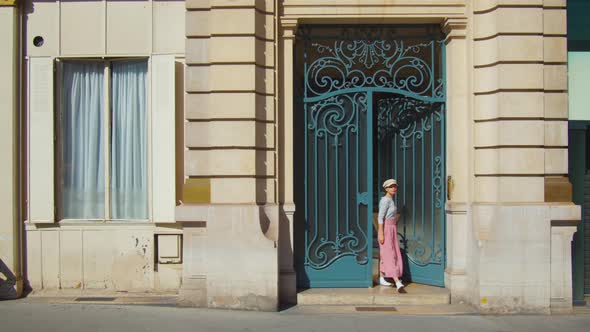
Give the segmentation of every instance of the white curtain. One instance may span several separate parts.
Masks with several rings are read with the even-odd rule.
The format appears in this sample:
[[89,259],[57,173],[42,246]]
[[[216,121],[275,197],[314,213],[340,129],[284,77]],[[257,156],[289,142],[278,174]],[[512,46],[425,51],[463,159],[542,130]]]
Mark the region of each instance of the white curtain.
[[62,217],[66,219],[104,219],[105,204],[104,133],[103,123],[104,93],[104,64],[99,62],[72,62],[63,62],[62,71],[62,91],[61,95],[62,111],[61,127],[62,151],[61,179],[62,197]]
[[146,81],[147,71],[147,61],[112,62],[112,84],[111,109],[112,113],[111,146],[111,179],[110,183],[111,219],[148,219],[147,198],[147,87]]

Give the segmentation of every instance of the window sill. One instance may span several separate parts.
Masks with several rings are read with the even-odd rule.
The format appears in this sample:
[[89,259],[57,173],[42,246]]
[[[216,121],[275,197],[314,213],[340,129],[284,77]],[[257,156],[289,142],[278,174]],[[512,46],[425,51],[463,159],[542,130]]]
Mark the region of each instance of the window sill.
[[93,226],[101,228],[108,227],[139,227],[144,226],[154,227],[157,225],[153,221],[147,220],[86,220],[68,219],[64,219],[59,221],[51,223],[37,223],[26,221],[24,223],[27,229],[55,228],[68,227],[91,227]]

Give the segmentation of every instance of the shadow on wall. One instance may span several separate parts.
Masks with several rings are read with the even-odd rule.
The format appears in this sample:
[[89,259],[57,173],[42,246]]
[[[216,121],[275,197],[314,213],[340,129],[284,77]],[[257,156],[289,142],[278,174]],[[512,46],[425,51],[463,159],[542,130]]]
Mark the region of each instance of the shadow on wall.
[[5,264],[1,258],[0,261],[0,299],[12,299],[17,297],[17,281],[16,277],[12,271]]

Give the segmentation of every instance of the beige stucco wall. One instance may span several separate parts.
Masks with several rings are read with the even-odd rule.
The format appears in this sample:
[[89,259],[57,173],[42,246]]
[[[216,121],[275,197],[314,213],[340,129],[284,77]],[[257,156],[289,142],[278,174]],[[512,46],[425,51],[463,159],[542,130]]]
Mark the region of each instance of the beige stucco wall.
[[[166,53],[184,56],[184,1],[50,1],[52,2],[26,0],[27,33],[26,44],[28,56],[120,56],[161,54]],[[44,37],[44,46],[35,48],[32,40],[36,36]]]
[[4,73],[0,77],[0,113],[3,120],[0,126],[0,150],[5,154],[5,160],[0,166],[0,224],[0,298],[12,298],[20,296],[23,290],[21,270],[20,239],[20,229],[18,221],[18,181],[19,177],[18,166],[18,124],[17,120],[18,100],[18,53],[18,11],[16,7],[0,5],[0,45],[4,45],[0,48],[0,72]]
[[[185,1],[38,1],[30,0],[25,3],[25,31],[26,57],[31,58],[48,57],[52,59],[75,58],[97,58],[146,57],[150,59],[150,88],[164,81],[152,82],[157,77],[166,77],[172,85],[172,93],[165,96],[165,100],[154,98],[154,89],[149,97],[150,109],[154,110],[171,99],[176,106],[177,117],[183,118],[184,51]],[[182,229],[175,223],[172,205],[172,217],[168,218],[156,211],[157,202],[150,201],[150,221],[127,221],[123,222],[59,221],[40,225],[31,220],[26,224],[26,259],[28,278],[34,292],[51,291],[62,289],[78,289],[82,291],[178,291],[181,284],[182,264],[159,264],[154,256],[158,254],[155,243],[157,236],[165,234],[182,234]],[[149,170],[155,171],[154,151],[174,151],[174,129],[169,133],[172,139],[168,145],[156,150],[157,141],[149,142],[150,155]],[[153,60],[155,56],[163,57],[170,55],[175,63],[166,67],[171,72],[162,72],[162,67],[155,69]],[[155,193],[154,177],[149,181],[150,197],[162,197],[162,192]],[[162,123],[152,123],[163,112],[156,113],[151,112],[152,121],[149,128],[161,128]],[[45,43],[40,47],[33,46],[33,39],[37,36],[43,37]],[[174,250],[174,243],[170,249],[160,242],[160,250]],[[174,126],[174,114],[166,123]],[[156,140],[156,134],[149,132],[149,139]],[[156,172],[155,176],[164,177]]]

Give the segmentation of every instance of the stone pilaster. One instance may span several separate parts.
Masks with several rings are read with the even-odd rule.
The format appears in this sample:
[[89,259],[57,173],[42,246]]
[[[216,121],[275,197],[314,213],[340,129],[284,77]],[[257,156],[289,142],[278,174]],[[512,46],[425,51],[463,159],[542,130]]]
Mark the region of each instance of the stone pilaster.
[[579,216],[579,208],[570,203],[571,198],[556,194],[557,186],[563,185],[567,170],[567,98],[565,1],[522,1],[517,4],[511,1],[475,1],[473,10],[474,32],[474,114],[474,201],[471,210],[473,240],[469,244],[470,277],[479,293],[472,295],[472,301],[484,312],[551,312],[554,301],[548,286],[553,280],[552,270],[561,270],[563,263],[552,258],[552,253],[565,245],[554,241],[555,234],[561,234],[554,222],[558,218],[574,222]]
[[294,185],[293,134],[293,84],[294,60],[293,55],[296,30],[298,25],[297,20],[282,19],[280,23],[281,30],[280,39],[280,86],[280,98],[281,102],[280,121],[280,173],[279,200],[281,204],[279,239],[279,264],[280,274],[279,284],[281,303],[296,303],[296,276],[294,268],[294,229],[293,225],[295,209],[293,183]]
[[[197,181],[202,184],[197,190],[209,190],[209,195],[193,195],[194,200],[189,199],[177,210],[184,221],[205,222],[205,230],[191,227],[192,222],[186,224],[185,232],[197,235],[191,237],[192,245],[186,247],[186,254],[196,259],[185,262],[186,269],[199,271],[182,301],[187,304],[204,305],[211,307],[259,310],[276,310],[278,306],[278,255],[279,209],[277,203],[277,147],[275,99],[276,88],[275,79],[275,1],[212,1],[187,1],[186,40],[185,166],[184,173],[188,185]],[[191,194],[188,187],[185,193]]]

